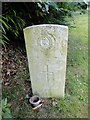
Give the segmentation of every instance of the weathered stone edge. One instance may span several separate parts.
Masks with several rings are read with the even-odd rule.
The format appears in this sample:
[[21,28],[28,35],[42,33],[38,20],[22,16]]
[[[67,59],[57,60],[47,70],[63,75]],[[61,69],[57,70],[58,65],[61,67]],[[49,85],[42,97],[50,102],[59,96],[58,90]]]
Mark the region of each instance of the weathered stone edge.
[[39,25],[34,25],[27,27],[22,30],[24,30],[37,27],[42,27],[42,26],[44,27],[49,26],[53,26],[51,27],[55,26],[59,27],[63,27],[67,29],[68,29],[68,26],[56,24],[41,24]]

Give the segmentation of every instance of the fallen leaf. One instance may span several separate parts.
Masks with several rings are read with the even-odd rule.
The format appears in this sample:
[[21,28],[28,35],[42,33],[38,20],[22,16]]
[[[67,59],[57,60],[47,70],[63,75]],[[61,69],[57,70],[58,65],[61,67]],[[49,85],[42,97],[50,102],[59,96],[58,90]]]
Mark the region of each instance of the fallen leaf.
[[11,70],[9,69],[8,68],[7,75],[11,76],[10,75]]
[[7,82],[6,81],[5,86],[9,85],[9,82]]
[[52,105],[53,103],[53,106],[55,106],[57,105],[57,102],[53,101]]

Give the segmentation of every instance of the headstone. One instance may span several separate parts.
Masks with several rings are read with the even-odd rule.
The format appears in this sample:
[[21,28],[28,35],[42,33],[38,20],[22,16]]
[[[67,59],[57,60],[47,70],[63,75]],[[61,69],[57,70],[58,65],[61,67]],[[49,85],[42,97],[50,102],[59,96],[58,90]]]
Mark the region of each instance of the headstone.
[[67,51],[68,33],[68,27],[66,26],[60,25],[44,24],[42,25],[36,25],[28,27],[24,29],[24,34],[26,47],[28,60],[30,75],[32,87],[33,94],[36,94],[42,97],[60,97],[64,97],[65,83],[66,65]]

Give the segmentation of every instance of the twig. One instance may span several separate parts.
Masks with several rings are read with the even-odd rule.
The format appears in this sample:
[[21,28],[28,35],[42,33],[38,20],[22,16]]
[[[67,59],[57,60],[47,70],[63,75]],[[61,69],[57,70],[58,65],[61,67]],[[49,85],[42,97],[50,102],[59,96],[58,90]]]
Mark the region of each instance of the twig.
[[42,105],[42,103],[37,106],[32,109],[35,111],[37,111]]

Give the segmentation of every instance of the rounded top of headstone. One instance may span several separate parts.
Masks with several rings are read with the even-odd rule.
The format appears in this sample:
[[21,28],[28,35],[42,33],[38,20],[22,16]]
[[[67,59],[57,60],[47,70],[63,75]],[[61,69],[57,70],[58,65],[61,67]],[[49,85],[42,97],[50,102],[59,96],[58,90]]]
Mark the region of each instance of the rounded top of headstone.
[[37,27],[59,27],[68,29],[68,26],[55,24],[41,24],[39,25],[34,25],[24,28],[24,30]]

